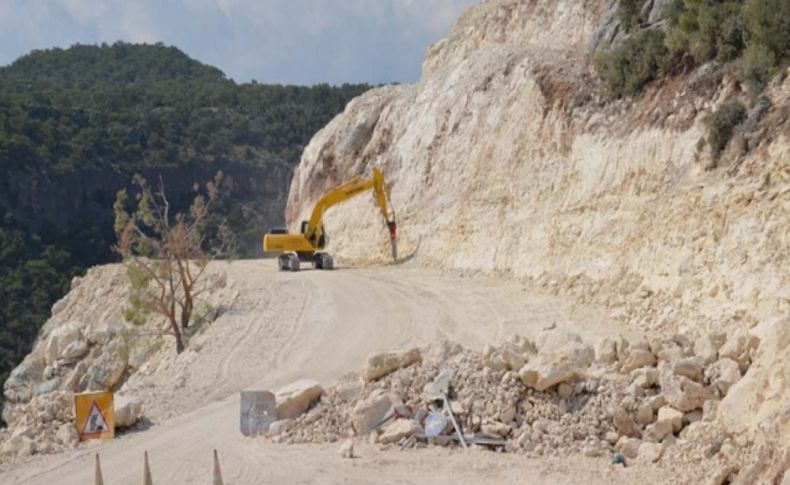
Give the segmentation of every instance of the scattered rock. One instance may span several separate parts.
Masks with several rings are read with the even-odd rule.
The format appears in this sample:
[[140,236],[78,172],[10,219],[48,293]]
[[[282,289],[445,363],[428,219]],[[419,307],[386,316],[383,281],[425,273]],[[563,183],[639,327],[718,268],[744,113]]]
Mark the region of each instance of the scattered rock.
[[617,349],[615,341],[609,338],[602,338],[596,345],[595,350],[596,360],[605,364],[612,364],[616,362],[617,358]]
[[114,414],[116,427],[121,428],[132,426],[140,419],[142,412],[142,401],[122,394],[116,394],[114,397]]
[[381,390],[376,390],[368,397],[358,402],[351,412],[351,417],[353,428],[357,435],[364,434],[370,431],[374,425],[388,415],[392,408],[395,401],[391,395]]
[[709,334],[704,334],[694,342],[694,354],[702,359],[704,364],[707,365],[715,362],[718,358],[718,347],[715,342],[713,337]]
[[655,463],[660,459],[663,452],[663,448],[660,443],[642,442],[638,450],[638,461],[641,463]]
[[669,406],[661,407],[658,412],[657,422],[665,423],[665,422],[669,424],[672,432],[676,433],[680,431],[682,427],[684,417],[683,413]]
[[67,346],[63,349],[60,358],[66,361],[73,361],[81,357],[87,353],[89,349],[88,344],[80,340],[72,342]]
[[668,404],[680,411],[686,412],[701,409],[705,401],[714,397],[707,389],[700,384],[691,380],[686,377],[677,375],[672,372],[668,364],[663,364],[660,368],[659,382],[661,387],[662,392]]
[[638,439],[634,438],[630,438],[623,436],[616,444],[615,448],[619,453],[623,454],[626,458],[635,459],[638,457],[642,441]]
[[372,381],[380,378],[396,370],[413,364],[421,360],[421,354],[419,348],[415,348],[403,352],[379,354],[369,357],[363,376],[367,381]]
[[67,322],[53,329],[47,340],[44,350],[45,361],[47,365],[52,365],[60,358],[66,348],[71,344],[80,340],[82,336],[78,324],[74,322]]
[[354,446],[353,441],[349,439],[342,443],[339,449],[339,453],[342,458],[353,459],[354,457]]
[[657,443],[673,432],[673,424],[667,420],[659,420],[648,426],[643,434],[643,439],[650,442]]
[[304,379],[295,382],[278,390],[275,394],[277,405],[277,416],[278,420],[294,418],[305,412],[322,394],[323,390],[319,383],[313,380]]
[[421,427],[413,421],[408,419],[399,419],[391,423],[378,438],[379,443],[386,444],[396,443],[402,439],[402,438],[409,437],[422,431]]
[[[519,371],[519,376],[524,384],[539,391],[544,391],[563,382],[570,383],[582,378],[586,375],[586,369],[594,359],[594,352],[592,348],[576,341],[577,335],[558,332],[544,332],[541,336],[554,333],[554,337],[544,337],[544,341],[548,342],[547,347],[555,350],[546,352],[539,346],[539,353]],[[559,341],[565,342],[564,346]]]
[[677,375],[683,376],[695,381],[700,381],[703,374],[703,359],[694,357],[689,358],[685,358],[675,361],[672,367],[673,372]]
[[724,357],[711,365],[705,370],[705,375],[712,385],[718,392],[721,397],[726,396],[730,388],[742,378],[739,364],[730,358]]
[[625,360],[621,366],[621,372],[625,373],[629,373],[636,369],[647,366],[652,366],[656,364],[656,358],[649,349],[639,348],[635,348],[631,347]]
[[281,419],[274,422],[270,425],[268,432],[269,436],[279,436],[288,430],[293,423],[294,419]]
[[613,416],[613,424],[619,433],[624,436],[635,438],[641,437],[641,432],[639,427],[634,420],[631,415],[622,409],[618,409]]
[[730,358],[738,363],[742,373],[745,373],[751,362],[752,355],[759,345],[759,339],[744,329],[737,329],[730,337],[719,350],[719,358]]
[[79,442],[79,436],[77,431],[75,427],[72,423],[64,423],[59,427],[57,432],[56,437],[60,443],[68,447],[75,447]]
[[651,367],[643,367],[632,371],[630,375],[632,383],[636,384],[642,388],[649,388],[653,386],[657,383],[659,375],[658,369]]
[[636,422],[642,425],[650,424],[653,420],[653,410],[652,406],[648,403],[643,403],[637,407],[636,416]]

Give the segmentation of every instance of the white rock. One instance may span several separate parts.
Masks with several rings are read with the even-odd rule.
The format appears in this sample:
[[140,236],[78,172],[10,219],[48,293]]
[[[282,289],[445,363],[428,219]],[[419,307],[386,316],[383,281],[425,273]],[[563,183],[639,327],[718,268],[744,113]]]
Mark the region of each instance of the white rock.
[[705,334],[694,341],[694,351],[695,355],[703,359],[703,363],[707,365],[716,361],[718,357],[718,347],[710,334]]
[[650,388],[657,383],[659,375],[658,369],[651,367],[643,367],[638,369],[633,370],[630,375],[631,382],[643,388]]
[[705,402],[702,413],[702,420],[708,422],[715,421],[718,413],[719,401],[710,400]]
[[59,427],[57,432],[56,437],[60,443],[69,447],[75,447],[79,442],[79,436],[77,431],[75,427],[72,423],[65,423]]
[[481,432],[486,435],[492,437],[506,437],[510,433],[512,429],[510,426],[500,422],[487,422],[482,424],[481,428]]
[[726,396],[730,388],[742,378],[739,364],[730,358],[724,357],[711,365],[706,369],[705,374],[711,383],[719,392],[722,397]]
[[[539,346],[539,353],[524,366],[519,372],[519,376],[524,384],[539,391],[544,391],[558,384],[565,382],[573,382],[584,377],[587,369],[594,359],[594,350],[589,346],[578,343],[570,339],[566,346],[559,349],[555,349],[547,353],[543,353],[543,348]],[[550,339],[543,339],[551,344],[546,346],[551,349],[557,342]]]
[[569,384],[562,382],[558,387],[558,394],[561,398],[566,399],[570,398],[573,394],[575,388]]
[[712,394],[700,384],[693,381],[683,376],[675,375],[671,370],[668,364],[661,364],[659,380],[662,392],[668,404],[682,412],[691,411],[697,409],[701,409],[705,401],[714,398]]
[[617,361],[617,349],[615,341],[609,338],[602,338],[596,345],[595,350],[596,360],[605,364],[611,364]]
[[666,420],[660,420],[648,426],[643,434],[644,441],[655,442],[659,442],[665,437],[673,432],[673,426],[671,422]]
[[641,437],[641,431],[630,414],[621,409],[615,411],[613,418],[613,424],[619,433],[624,436],[636,438]]
[[643,403],[637,407],[636,416],[636,422],[642,425],[647,425],[653,421],[653,410],[652,406],[648,403]]
[[620,438],[615,446],[615,450],[622,454],[627,458],[636,459],[639,453],[639,449],[643,441],[635,438],[629,438],[624,436]]
[[375,424],[388,415],[395,403],[394,397],[387,393],[381,390],[376,390],[367,398],[358,402],[351,412],[352,425],[357,435],[364,434],[370,431]]
[[729,358],[738,362],[741,371],[745,372],[750,365],[752,354],[759,346],[759,339],[744,329],[737,329],[730,337],[719,350],[719,358]]
[[120,428],[132,426],[138,421],[142,413],[142,401],[133,397],[122,394],[116,394],[114,397],[114,409],[115,425]]
[[658,411],[660,408],[666,404],[666,400],[663,395],[659,394],[658,395],[652,396],[645,399],[645,401],[649,403],[654,411]]
[[411,420],[407,419],[398,419],[389,425],[379,437],[378,441],[383,444],[389,444],[399,442],[403,437],[408,437],[421,432],[422,428],[418,424]]
[[277,405],[277,416],[278,420],[294,418],[307,411],[312,404],[319,399],[323,392],[323,390],[319,383],[313,380],[304,379],[295,382],[278,390],[275,394]]
[[369,356],[363,376],[367,381],[372,381],[380,378],[396,370],[413,364],[422,360],[421,354],[419,348],[415,348],[402,352],[386,353]]
[[32,455],[35,451],[35,441],[29,437],[24,435],[16,435],[8,439],[3,446],[2,450],[2,454],[21,456],[27,456]]
[[354,445],[352,440],[347,440],[339,447],[339,453],[342,458],[350,459],[354,458]]
[[278,436],[282,434],[288,430],[292,424],[294,420],[292,419],[281,419],[274,422],[269,426],[268,434],[273,437]]
[[84,355],[88,352],[89,348],[87,344],[84,341],[78,340],[71,343],[63,349],[61,353],[60,358],[68,361],[72,361]]
[[652,366],[656,364],[656,359],[650,350],[646,350],[642,348],[636,348],[632,345],[624,362],[622,362],[621,369],[622,373],[629,373],[636,369],[647,366]]
[[641,463],[653,463],[658,461],[661,457],[663,450],[661,443],[644,442],[639,446],[638,455],[638,461]]
[[672,432],[676,433],[680,431],[682,427],[683,423],[683,413],[669,406],[664,406],[659,409],[658,413],[657,422],[666,422],[670,425]]
[[702,377],[703,373],[703,358],[692,357],[690,358],[683,358],[676,361],[671,365],[674,373],[688,378],[695,381],[699,381]]
[[55,328],[54,328],[47,339],[44,349],[45,360],[47,365],[51,365],[55,363],[65,349],[72,343],[81,339],[82,335],[79,327],[76,322],[67,322]]

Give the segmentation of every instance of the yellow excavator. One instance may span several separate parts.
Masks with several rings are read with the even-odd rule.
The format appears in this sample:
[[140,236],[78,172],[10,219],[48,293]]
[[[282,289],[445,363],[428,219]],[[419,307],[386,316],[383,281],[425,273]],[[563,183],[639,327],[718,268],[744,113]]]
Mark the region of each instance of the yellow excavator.
[[315,269],[332,270],[335,263],[330,255],[322,251],[326,245],[327,239],[322,220],[325,212],[331,207],[369,190],[373,189],[375,198],[389,231],[393,260],[397,262],[397,227],[388,189],[381,171],[374,167],[372,177],[368,179],[356,177],[330,191],[316,203],[309,220],[302,222],[300,234],[289,233],[284,229],[274,229],[263,236],[263,252],[281,253],[278,258],[278,266],[281,271],[299,271],[301,262],[310,262]]

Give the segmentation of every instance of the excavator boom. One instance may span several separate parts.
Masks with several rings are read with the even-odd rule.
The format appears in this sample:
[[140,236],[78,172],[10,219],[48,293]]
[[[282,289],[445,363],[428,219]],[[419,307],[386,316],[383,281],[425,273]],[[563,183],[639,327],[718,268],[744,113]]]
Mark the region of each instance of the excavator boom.
[[383,175],[378,168],[374,168],[372,177],[368,179],[356,177],[335,188],[323,196],[315,205],[309,219],[302,223],[301,234],[290,234],[282,230],[276,230],[264,236],[263,247],[264,252],[277,252],[282,253],[279,260],[281,270],[297,270],[301,261],[312,261],[315,267],[322,269],[331,269],[333,265],[332,258],[327,253],[318,252],[325,247],[326,239],[323,223],[323,216],[329,208],[367,191],[372,190],[379,209],[389,229],[393,260],[397,261],[397,247],[396,232],[397,228],[388,190]]

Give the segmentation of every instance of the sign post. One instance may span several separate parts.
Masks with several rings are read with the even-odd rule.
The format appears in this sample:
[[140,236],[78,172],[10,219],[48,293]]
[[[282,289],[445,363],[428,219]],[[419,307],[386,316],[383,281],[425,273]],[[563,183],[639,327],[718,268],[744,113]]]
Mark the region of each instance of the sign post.
[[75,423],[80,441],[95,439],[112,439],[114,436],[114,405],[112,392],[93,392],[89,393],[76,394],[74,397],[75,407]]

